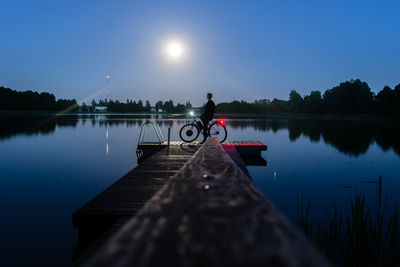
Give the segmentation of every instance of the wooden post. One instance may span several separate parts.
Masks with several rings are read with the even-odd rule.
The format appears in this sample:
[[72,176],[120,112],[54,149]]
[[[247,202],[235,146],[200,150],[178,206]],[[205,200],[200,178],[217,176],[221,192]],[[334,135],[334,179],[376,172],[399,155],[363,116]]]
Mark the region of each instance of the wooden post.
[[223,149],[216,138],[209,138],[195,154],[165,186],[116,234],[89,260],[88,266],[239,266],[332,266],[325,259],[269,200],[263,195]]
[[170,146],[170,132],[171,128],[169,126],[168,128],[168,143],[167,150],[166,154],[168,155],[169,154]]

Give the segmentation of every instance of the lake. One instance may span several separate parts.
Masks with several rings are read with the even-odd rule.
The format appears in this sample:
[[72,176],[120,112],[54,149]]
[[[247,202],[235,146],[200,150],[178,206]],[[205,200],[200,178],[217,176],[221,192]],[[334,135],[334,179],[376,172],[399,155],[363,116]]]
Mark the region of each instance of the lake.
[[[77,242],[78,232],[72,227],[71,216],[73,212],[137,165],[136,148],[141,125],[150,118],[158,122],[165,137],[169,126],[171,130],[171,140],[179,140],[178,131],[187,120],[179,116],[119,114],[39,116],[13,115],[2,115],[0,117],[0,176],[0,206],[1,210],[0,231],[0,252],[3,266],[21,265],[54,266],[68,266],[71,262],[72,253]],[[293,223],[297,224],[297,205],[299,196],[310,202],[310,219],[315,222],[326,223],[328,213],[335,205],[345,214],[349,209],[349,199],[357,192],[364,193],[368,205],[375,206],[380,175],[382,180],[382,193],[388,200],[387,211],[392,210],[395,204],[400,204],[400,125],[398,121],[384,120],[318,119],[242,119],[227,118],[228,140],[261,141],[268,145],[268,150],[261,153],[268,166],[249,166],[248,169],[255,184]],[[155,135],[151,131],[146,140],[155,140]]]

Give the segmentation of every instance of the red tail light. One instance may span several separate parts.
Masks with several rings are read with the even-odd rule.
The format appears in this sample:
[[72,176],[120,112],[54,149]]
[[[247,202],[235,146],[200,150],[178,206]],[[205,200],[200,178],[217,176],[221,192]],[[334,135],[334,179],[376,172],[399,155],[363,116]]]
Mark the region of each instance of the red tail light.
[[224,120],[220,120],[220,124],[223,125],[225,123]]

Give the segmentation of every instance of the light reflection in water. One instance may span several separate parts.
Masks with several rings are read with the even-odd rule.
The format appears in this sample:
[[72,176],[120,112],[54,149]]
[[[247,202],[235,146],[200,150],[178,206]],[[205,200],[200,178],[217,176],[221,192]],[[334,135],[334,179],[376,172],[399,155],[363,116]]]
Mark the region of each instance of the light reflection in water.
[[109,145],[108,141],[109,135],[109,130],[107,126],[106,131],[106,156],[108,156],[109,152]]

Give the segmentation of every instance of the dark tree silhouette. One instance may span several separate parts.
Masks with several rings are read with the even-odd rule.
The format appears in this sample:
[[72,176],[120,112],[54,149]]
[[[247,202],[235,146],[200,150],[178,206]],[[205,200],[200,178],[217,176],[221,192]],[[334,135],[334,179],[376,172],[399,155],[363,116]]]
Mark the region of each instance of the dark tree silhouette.
[[157,110],[158,112],[158,110],[163,108],[163,102],[161,101],[157,101],[155,105],[155,107]]
[[10,89],[11,88],[0,87],[0,110],[10,110],[33,111],[76,111],[78,107],[76,100],[72,100],[60,99],[56,101],[55,95],[45,92],[41,93],[30,91],[24,91],[20,92]]
[[304,101],[300,94],[298,93],[294,90],[293,89],[290,93],[288,103],[290,112],[295,113],[299,113],[303,112],[304,102]]
[[396,86],[394,90],[389,87],[390,86],[386,86],[375,96],[376,102],[376,107],[378,112],[382,114],[389,115],[393,114],[394,115],[400,115],[400,84]]
[[163,106],[163,110],[169,113],[172,113],[174,110],[174,105],[172,100],[170,100],[165,102],[164,102]]
[[304,112],[311,113],[321,113],[322,111],[322,101],[321,92],[319,91],[312,91],[309,96],[305,96],[304,99],[304,109],[303,107]]
[[146,102],[144,110],[147,112],[150,112],[151,110],[151,105],[149,101],[147,99]]
[[373,112],[373,94],[370,88],[366,82],[362,82],[358,79],[344,82],[337,86],[325,91],[323,101],[324,109],[326,113],[338,114],[356,114],[369,113]]

